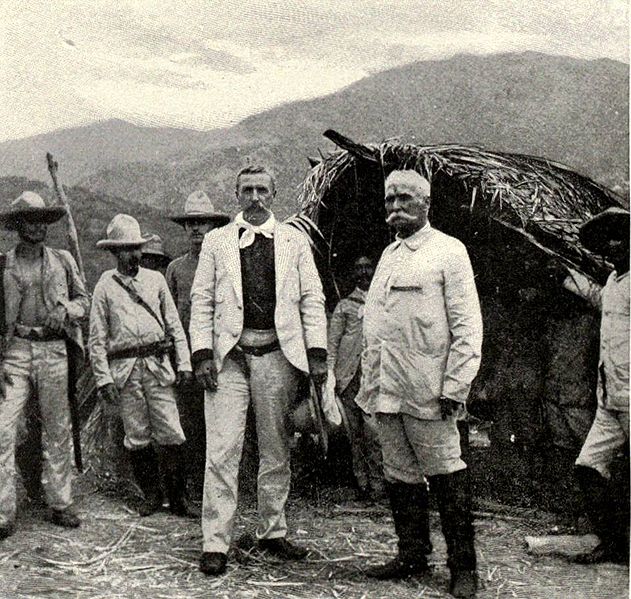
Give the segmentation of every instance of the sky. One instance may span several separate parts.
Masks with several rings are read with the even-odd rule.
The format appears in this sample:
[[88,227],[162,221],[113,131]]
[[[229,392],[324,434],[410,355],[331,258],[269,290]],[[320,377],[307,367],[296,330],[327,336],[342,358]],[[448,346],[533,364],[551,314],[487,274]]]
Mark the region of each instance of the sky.
[[265,0],[0,0],[0,141],[116,117],[141,125],[170,126],[206,130],[233,124],[250,115],[282,103],[331,93],[372,73],[414,61],[446,58],[462,52],[481,53],[535,51],[590,59],[609,58],[629,63],[628,1],[624,0],[403,0]]

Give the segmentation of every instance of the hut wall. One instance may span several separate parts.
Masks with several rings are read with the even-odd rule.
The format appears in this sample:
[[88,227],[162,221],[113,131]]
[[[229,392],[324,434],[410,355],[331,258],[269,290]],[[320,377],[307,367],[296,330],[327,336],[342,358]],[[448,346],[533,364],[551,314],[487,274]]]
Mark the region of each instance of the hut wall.
[[[472,454],[472,469],[478,490],[501,500],[529,505],[537,502],[562,510],[577,510],[570,469],[593,418],[597,359],[598,316],[585,303],[562,289],[563,269],[545,253],[519,235],[497,223],[471,205],[472,195],[459,179],[440,173],[433,178],[430,218],[433,226],[460,239],[467,246],[472,262],[482,306],[485,331],[482,364],[469,401],[470,412],[480,419],[493,422],[490,452]],[[383,197],[383,172],[366,161],[357,161],[354,168],[345,172],[322,200],[317,224],[330,245],[319,250],[329,259],[317,262],[324,281],[335,278],[342,297],[350,291],[348,274],[355,257],[364,254],[377,259],[393,237],[384,220]],[[326,290],[329,307],[333,308],[338,299],[330,283]],[[564,463],[562,472],[555,466]]]

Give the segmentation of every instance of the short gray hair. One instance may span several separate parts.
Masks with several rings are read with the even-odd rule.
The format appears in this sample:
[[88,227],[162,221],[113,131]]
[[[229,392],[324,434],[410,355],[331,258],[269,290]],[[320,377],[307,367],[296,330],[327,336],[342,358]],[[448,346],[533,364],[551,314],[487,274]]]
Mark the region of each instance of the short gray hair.
[[388,175],[385,181],[385,188],[391,185],[404,185],[410,187],[417,188],[424,197],[429,197],[431,193],[431,186],[427,178],[424,177],[416,171],[411,169],[407,170],[394,170]]

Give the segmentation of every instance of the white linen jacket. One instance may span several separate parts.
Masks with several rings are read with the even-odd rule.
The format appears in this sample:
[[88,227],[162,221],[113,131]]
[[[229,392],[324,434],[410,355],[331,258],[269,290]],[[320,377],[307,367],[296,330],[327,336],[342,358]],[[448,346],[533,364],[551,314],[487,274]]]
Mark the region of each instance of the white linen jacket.
[[397,240],[384,250],[367,295],[364,313],[364,351],[362,357],[362,392],[355,400],[365,412],[405,413],[420,419],[441,419],[438,397],[443,396],[464,403],[480,363],[483,328],[477,292],[472,269],[465,246],[458,240],[427,225],[411,237]]
[[[205,237],[191,291],[191,308],[190,331],[191,349],[193,353],[202,350],[212,350],[217,370],[221,370],[225,357],[236,345],[242,333],[244,316],[238,224],[233,223],[211,231]],[[327,329],[322,287],[308,240],[304,235],[289,225],[277,223],[274,228],[274,250],[276,298],[275,327],[282,352],[289,362],[299,370],[308,373],[307,348],[327,348]]]

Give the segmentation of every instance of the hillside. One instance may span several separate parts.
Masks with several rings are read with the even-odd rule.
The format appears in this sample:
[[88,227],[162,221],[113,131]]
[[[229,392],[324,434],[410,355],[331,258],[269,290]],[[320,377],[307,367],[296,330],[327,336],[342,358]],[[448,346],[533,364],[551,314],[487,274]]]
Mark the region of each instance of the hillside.
[[121,169],[102,171],[83,180],[86,186],[154,205],[168,205],[197,187],[205,188],[225,209],[231,206],[234,171],[245,163],[247,155],[263,160],[279,171],[279,212],[283,215],[294,210],[295,187],[301,182],[308,167],[306,157],[316,153],[318,147],[326,149],[332,147],[320,135],[328,127],[334,128],[359,141],[376,141],[397,136],[415,143],[470,143],[498,150],[531,153],[565,163],[607,185],[628,189],[628,66],[609,60],[590,61],[527,53],[487,56],[457,56],[449,60],[421,62],[374,75],[330,96],[306,102],[292,103],[247,119],[227,132],[249,143],[161,165],[131,164]]
[[169,160],[174,156],[215,147],[223,138],[225,131],[220,129],[208,132],[174,128],[142,127],[120,120],[110,120],[77,127],[69,128],[27,138],[0,143],[0,175],[15,175],[42,180],[48,177],[45,158],[47,152],[53,153],[63,167],[64,179],[70,184],[74,184],[87,175],[99,170],[116,167],[134,161],[160,162]]
[[[92,289],[102,271],[113,266],[113,258],[109,253],[96,248],[96,241],[104,236],[107,224],[115,214],[122,212],[130,214],[139,220],[143,232],[158,232],[166,242],[166,249],[174,256],[185,251],[187,242],[183,230],[177,225],[165,219],[160,212],[149,207],[94,193],[79,187],[67,187],[66,191],[77,227],[82,255],[89,287]],[[5,206],[25,190],[36,191],[51,204],[55,203],[53,191],[42,182],[29,180],[22,177],[2,177],[0,181],[0,205]],[[54,247],[67,248],[64,220],[50,226],[46,243]],[[0,252],[4,253],[16,244],[17,238],[15,234],[0,228]]]
[[[397,136],[414,143],[456,143],[480,145],[495,150],[531,153],[562,162],[608,186],[628,190],[628,65],[605,59],[592,61],[530,53],[479,56],[459,55],[447,60],[420,62],[372,75],[334,94],[313,100],[287,104],[251,117],[228,129],[208,132],[143,128],[112,121],[66,132],[60,131],[36,140],[39,153],[59,135],[73,150],[59,156],[69,182],[81,163],[83,186],[134,201],[170,209],[194,189],[204,188],[220,207],[234,213],[234,172],[249,160],[262,161],[275,169],[279,177],[277,210],[282,216],[294,210],[295,191],[308,169],[307,156],[333,147],[320,136],[324,130],[331,127],[361,142],[378,141]],[[18,144],[27,155],[28,139],[0,144],[0,163],[4,172],[7,153]],[[25,168],[12,159],[8,163],[16,175]]]

